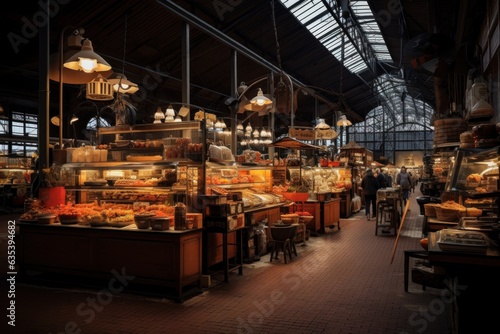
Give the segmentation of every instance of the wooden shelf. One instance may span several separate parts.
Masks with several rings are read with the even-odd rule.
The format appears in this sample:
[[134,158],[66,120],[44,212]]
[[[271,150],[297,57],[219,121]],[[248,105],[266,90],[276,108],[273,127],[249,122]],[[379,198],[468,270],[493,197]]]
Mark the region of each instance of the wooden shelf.
[[98,131],[98,135],[103,135],[122,134],[142,132],[160,132],[165,131],[188,130],[200,130],[200,122],[196,121],[184,121],[182,122],[177,122],[154,124],[140,124],[131,126],[127,125],[116,126],[100,128]]

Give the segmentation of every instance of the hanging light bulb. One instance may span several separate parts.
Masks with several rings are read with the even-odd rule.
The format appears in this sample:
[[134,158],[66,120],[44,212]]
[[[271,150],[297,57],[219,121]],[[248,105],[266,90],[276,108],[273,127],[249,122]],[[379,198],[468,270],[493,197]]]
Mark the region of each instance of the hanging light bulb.
[[258,91],[257,96],[256,96],[250,101],[251,103],[252,104],[260,106],[273,104],[272,103],[272,100],[271,100],[265,96],[264,96],[263,92],[261,88],[259,88]]
[[239,121],[236,128],[238,131],[243,131],[244,129],[243,125],[241,121]]
[[253,129],[252,128],[251,124],[249,123],[248,123],[245,129],[245,130],[247,133],[251,133]]
[[174,121],[175,113],[174,109],[173,109],[172,105],[169,105],[166,110],[165,113],[165,122],[172,122]]
[[257,137],[255,138],[259,137],[260,133],[259,133],[258,129],[255,129],[253,132],[253,137]]
[[266,132],[265,128],[262,128],[260,133],[260,137],[265,138],[263,137],[267,137],[267,130]]
[[174,120],[174,122],[182,122],[182,118],[178,115],[177,115]]
[[214,127],[214,122],[210,119],[207,118],[206,121],[206,128],[211,129]]
[[153,123],[155,124],[160,123],[161,123],[165,116],[162,111],[160,106],[159,108],[158,106],[156,113],[155,111],[154,119],[155,119]]

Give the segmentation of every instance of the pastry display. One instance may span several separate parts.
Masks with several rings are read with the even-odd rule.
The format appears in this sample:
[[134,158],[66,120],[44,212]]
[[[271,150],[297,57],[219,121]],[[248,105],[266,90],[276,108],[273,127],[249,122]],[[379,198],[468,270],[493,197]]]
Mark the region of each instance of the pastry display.
[[472,183],[480,183],[482,179],[482,176],[480,174],[474,173],[467,176],[466,181]]

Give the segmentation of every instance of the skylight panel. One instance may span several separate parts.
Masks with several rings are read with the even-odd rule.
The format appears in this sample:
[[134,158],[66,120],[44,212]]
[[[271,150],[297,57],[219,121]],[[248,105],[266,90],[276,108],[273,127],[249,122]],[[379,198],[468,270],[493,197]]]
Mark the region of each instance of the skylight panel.
[[[331,15],[321,0],[281,0],[281,2],[327,49],[340,63],[342,60],[342,55],[340,45],[342,39],[340,34],[343,33],[337,22]],[[350,5],[358,23],[366,38],[371,45],[377,59],[385,61],[391,61],[391,57],[383,39],[376,21],[367,1],[351,1]],[[344,55],[344,59],[353,59],[348,62],[344,62],[344,66],[350,71],[354,73],[358,73],[368,68],[362,57],[348,38],[344,38],[345,46]]]

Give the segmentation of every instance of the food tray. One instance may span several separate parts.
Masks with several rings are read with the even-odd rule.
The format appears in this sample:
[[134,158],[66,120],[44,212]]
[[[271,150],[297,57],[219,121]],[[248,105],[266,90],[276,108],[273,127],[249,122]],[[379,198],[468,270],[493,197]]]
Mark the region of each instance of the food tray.
[[134,225],[135,222],[132,220],[133,221],[117,222],[110,222],[105,226],[116,227],[123,227],[131,225]]
[[488,246],[488,239],[484,234],[480,232],[470,231],[466,231],[450,229],[444,229],[436,232],[437,236],[436,240],[440,249],[444,251],[449,251],[473,253],[478,253],[482,254],[486,253]]
[[469,230],[485,232],[490,232],[494,230],[494,227],[498,227],[498,223],[495,218],[482,217],[480,218],[466,217],[462,217],[458,225],[458,228],[464,230]]

